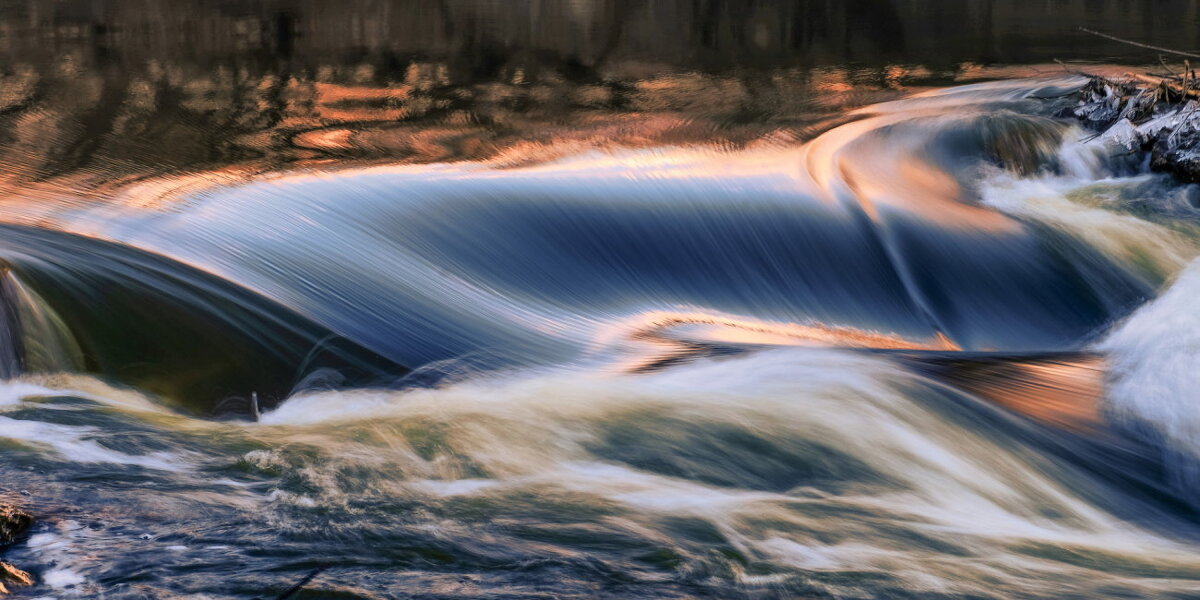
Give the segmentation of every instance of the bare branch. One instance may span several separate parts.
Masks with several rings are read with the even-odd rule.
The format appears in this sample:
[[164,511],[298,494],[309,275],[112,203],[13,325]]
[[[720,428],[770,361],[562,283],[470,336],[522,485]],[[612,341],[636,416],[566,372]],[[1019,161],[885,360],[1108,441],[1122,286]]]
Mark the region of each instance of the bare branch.
[[1166,53],[1195,58],[1200,58],[1200,54],[1186,52],[1162,47],[1145,44],[1120,38],[1079,26],[1080,31],[1125,44]]

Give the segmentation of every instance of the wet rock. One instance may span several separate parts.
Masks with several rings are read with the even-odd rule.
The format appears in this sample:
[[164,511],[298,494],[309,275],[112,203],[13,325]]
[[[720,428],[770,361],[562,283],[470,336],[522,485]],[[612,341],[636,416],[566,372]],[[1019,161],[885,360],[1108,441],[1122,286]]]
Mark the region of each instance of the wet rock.
[[[1156,171],[1167,172],[1172,174],[1182,181],[1190,183],[1200,183],[1200,136],[1193,135],[1184,143],[1172,143],[1162,138],[1156,142],[1151,155],[1151,168]],[[1169,136],[1159,136],[1165,138]]]
[[29,514],[13,506],[0,505],[0,547],[6,546],[15,542],[33,523],[33,517]]
[[34,583],[32,576],[28,573],[21,570],[6,562],[0,561],[0,595],[5,595],[11,593],[15,588],[29,586]]
[[1091,127],[1095,129],[1102,129],[1108,127],[1118,118],[1119,114],[1115,107],[1111,106],[1106,102],[1095,102],[1082,105],[1074,110],[1074,115]]
[[1078,93],[1077,104],[1063,115],[1072,116],[1085,126],[1097,132],[1100,141],[1133,153],[1145,152],[1149,154],[1149,165],[1152,171],[1170,173],[1183,182],[1200,183],[1200,103],[1181,96],[1174,100],[1167,99],[1153,87],[1133,82],[1123,82],[1094,77]]
[[1121,119],[1108,128],[1100,137],[1104,142],[1123,147],[1129,151],[1133,151],[1139,148],[1144,144],[1143,135],[1134,124],[1127,119]]
[[[13,506],[5,505],[0,505],[0,548],[13,544],[29,529],[33,522],[33,516]],[[8,563],[0,561],[0,595],[5,595],[11,593],[13,589],[34,584],[30,574]]]
[[1155,95],[1129,83],[1112,81],[1094,76],[1078,93],[1079,101],[1070,113],[1087,127],[1097,131],[1105,130],[1122,120],[1129,120],[1136,123],[1150,117],[1156,109]]

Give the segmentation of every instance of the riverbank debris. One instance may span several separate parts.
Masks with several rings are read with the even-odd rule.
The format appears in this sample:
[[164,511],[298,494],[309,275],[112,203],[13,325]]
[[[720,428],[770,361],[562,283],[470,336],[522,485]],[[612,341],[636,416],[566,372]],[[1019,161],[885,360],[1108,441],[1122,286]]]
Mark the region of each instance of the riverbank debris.
[[1078,90],[1078,102],[1062,116],[1073,117],[1103,140],[1123,147],[1130,152],[1147,153],[1149,166],[1154,171],[1170,173],[1185,182],[1200,182],[1200,81],[1188,62],[1182,74],[1169,76],[1132,73],[1117,78],[1085,74],[1090,80]]

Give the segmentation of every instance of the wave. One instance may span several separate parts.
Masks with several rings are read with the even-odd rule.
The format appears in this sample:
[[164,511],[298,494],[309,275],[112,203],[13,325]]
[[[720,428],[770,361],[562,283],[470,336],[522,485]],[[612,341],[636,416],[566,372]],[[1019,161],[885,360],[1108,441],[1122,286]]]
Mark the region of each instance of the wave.
[[[783,349],[718,360],[703,360],[644,375],[570,369],[517,369],[426,389],[311,391],[294,396],[255,424],[217,424],[183,418],[138,418],[123,409],[108,417],[70,399],[75,393],[25,389],[19,413],[46,419],[46,402],[106,427],[45,423],[41,440],[23,439],[55,461],[84,462],[83,468],[136,469],[138,479],[163,491],[155,506],[187,505],[192,512],[174,512],[170,524],[139,526],[170,572],[211,543],[203,532],[213,513],[243,524],[222,536],[223,552],[246,565],[267,565],[271,559],[253,551],[264,535],[285,535],[292,550],[337,565],[349,576],[370,571],[375,585],[413,583],[412,571],[380,569],[381,564],[407,564],[417,556],[437,557],[422,573],[450,560],[458,573],[483,574],[500,565],[525,564],[520,573],[489,577],[496,590],[511,590],[549,577],[568,590],[608,573],[624,574],[612,590],[737,589],[868,597],[900,593],[1033,597],[1109,593],[1156,595],[1200,579],[1200,563],[1182,537],[1196,526],[1046,450],[1044,443],[1070,435],[1011,418],[991,404],[940,386],[883,356],[828,349]],[[111,551],[111,534],[56,531],[59,551],[45,555],[41,544],[16,551],[36,564],[52,559],[81,579],[77,591],[104,574],[88,553]],[[135,503],[104,515],[111,528],[142,522],[149,507]],[[387,551],[374,565],[356,565],[353,557],[364,542]],[[224,491],[196,496],[196,473],[203,473]],[[1138,527],[1119,516],[1126,512],[1152,520]],[[102,452],[98,443],[122,448]]]

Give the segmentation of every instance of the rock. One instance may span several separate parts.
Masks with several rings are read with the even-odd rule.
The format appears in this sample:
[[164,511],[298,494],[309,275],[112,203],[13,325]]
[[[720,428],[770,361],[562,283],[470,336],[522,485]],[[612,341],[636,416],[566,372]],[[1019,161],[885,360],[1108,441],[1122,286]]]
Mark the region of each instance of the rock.
[[5,562],[0,561],[0,595],[8,594],[12,592],[12,588],[30,586],[34,581],[31,575]]
[[1115,123],[1100,135],[1099,139],[1106,143],[1120,146],[1131,152],[1140,148],[1143,144],[1142,136],[1136,126],[1127,119],[1121,119]]
[[1156,145],[1152,153],[1151,168],[1156,171],[1167,172],[1173,174],[1180,180],[1187,183],[1200,183],[1200,149],[1194,146],[1186,147],[1171,147],[1167,145]]
[[1154,109],[1153,94],[1147,94],[1131,83],[1113,81],[1093,76],[1078,92],[1078,103],[1071,112],[1084,125],[1096,131],[1103,131],[1122,119],[1129,119],[1134,122],[1139,122],[1148,116]]
[[[9,505],[0,505],[0,548],[13,544],[33,524],[33,517],[28,513]],[[30,574],[6,562],[0,561],[0,595],[10,594],[13,588],[33,585],[33,579]]]
[[33,519],[31,515],[12,506],[4,505],[0,505],[0,547],[6,546],[13,543],[32,525]]

